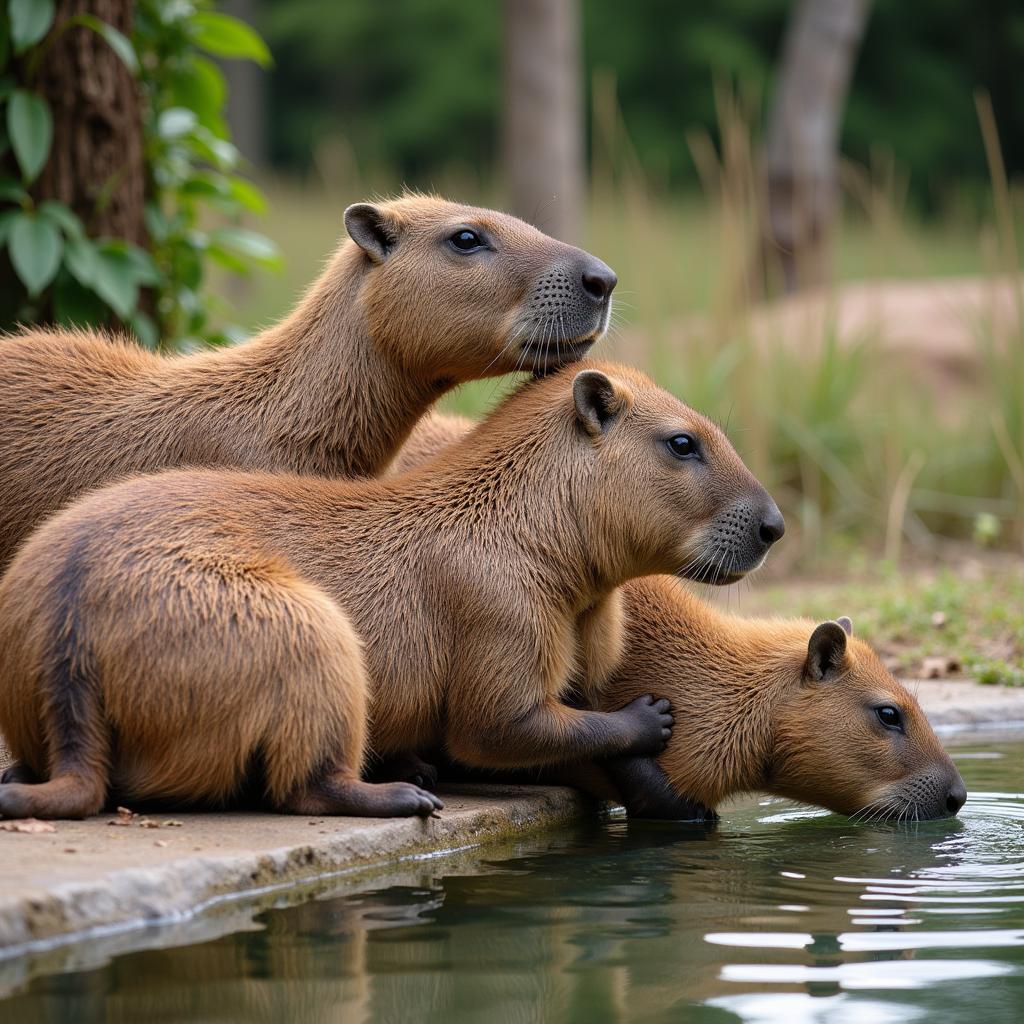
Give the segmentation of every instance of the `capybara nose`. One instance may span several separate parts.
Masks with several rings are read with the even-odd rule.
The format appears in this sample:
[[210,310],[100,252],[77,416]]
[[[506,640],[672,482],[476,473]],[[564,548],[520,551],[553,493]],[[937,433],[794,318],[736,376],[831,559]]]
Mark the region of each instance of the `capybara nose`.
[[584,291],[593,299],[598,302],[605,302],[617,284],[617,276],[612,269],[595,257],[589,256],[583,265],[581,279]]
[[764,514],[759,529],[759,537],[766,546],[770,546],[779,540],[785,533],[785,521],[780,511],[776,505],[773,502]]
[[945,805],[947,812],[952,816],[957,814],[967,800],[967,791],[962,780],[959,775],[947,794]]

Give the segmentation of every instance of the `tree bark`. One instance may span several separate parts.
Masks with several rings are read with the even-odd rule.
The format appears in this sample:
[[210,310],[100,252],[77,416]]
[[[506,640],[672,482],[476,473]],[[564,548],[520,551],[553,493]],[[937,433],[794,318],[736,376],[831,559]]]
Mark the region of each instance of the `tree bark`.
[[838,138],[851,75],[869,13],[870,0],[796,0],[785,35],[774,101],[771,111],[766,142],[767,204],[764,244],[766,263],[775,262],[780,268],[786,292],[827,280],[831,268],[830,249],[838,204]]
[[142,126],[138,86],[130,71],[98,33],[79,25],[62,32],[59,27],[77,14],[91,14],[131,37],[133,13],[132,0],[57,0],[54,30],[58,35],[42,61],[36,85],[49,104],[53,117],[53,144],[48,160],[32,191],[40,199],[55,199],[67,204],[80,217],[91,237],[118,237],[145,247],[149,244],[143,216],[146,188]]
[[578,0],[504,0],[504,124],[503,159],[512,211],[558,238],[572,242],[580,240],[584,191],[582,98],[581,93],[580,12]]

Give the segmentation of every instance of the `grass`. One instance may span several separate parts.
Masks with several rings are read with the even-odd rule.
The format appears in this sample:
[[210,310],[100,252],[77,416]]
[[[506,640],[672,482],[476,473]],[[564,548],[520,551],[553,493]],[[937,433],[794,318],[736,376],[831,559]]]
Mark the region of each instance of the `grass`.
[[959,560],[955,568],[900,568],[884,563],[868,572],[865,565],[853,563],[833,581],[792,581],[756,589],[743,597],[743,613],[806,617],[820,621],[846,614],[854,620],[855,632],[875,647],[891,669],[905,676],[920,677],[929,662],[942,674],[963,675],[985,684],[1024,686],[1024,567],[968,558]]
[[[620,277],[615,328],[599,353],[641,366],[671,390],[725,424],[743,458],[777,498],[790,527],[781,557],[793,569],[807,570],[837,550],[866,546],[897,562],[903,553],[933,551],[940,537],[982,540],[1024,554],[1024,303],[1017,238],[1024,220],[1024,194],[1014,194],[1005,181],[989,110],[978,104],[993,176],[992,207],[986,218],[955,211],[925,223],[906,212],[900,180],[890,164],[844,169],[845,213],[834,245],[833,286],[869,279],[908,280],[968,276],[1016,281],[1020,317],[1008,327],[986,304],[971,322],[973,345],[967,372],[948,373],[944,385],[933,387],[921,366],[896,360],[878,333],[840,338],[834,316],[767,338],[756,330],[761,296],[752,267],[758,224],[757,150],[741,112],[723,97],[721,143],[716,148],[706,137],[689,140],[705,184],[705,197],[666,197],[651,186],[633,153],[613,100],[601,100],[595,110],[593,175],[587,245],[615,267]],[[282,315],[318,272],[342,231],[341,214],[346,202],[390,188],[386,181],[369,188],[344,160],[308,183],[268,181],[270,214],[260,227],[280,245],[287,263],[283,275],[226,289],[243,325],[253,329]],[[467,385],[445,400],[446,407],[472,415],[484,414],[508,381]],[[478,182],[440,181],[437,190],[485,204],[501,202]]]

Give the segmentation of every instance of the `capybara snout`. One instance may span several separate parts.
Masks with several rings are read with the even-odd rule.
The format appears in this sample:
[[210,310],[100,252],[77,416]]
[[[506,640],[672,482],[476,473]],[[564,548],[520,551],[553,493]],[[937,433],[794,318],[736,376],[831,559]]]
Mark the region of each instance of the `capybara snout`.
[[727,585],[735,582],[762,564],[771,546],[784,535],[785,525],[781,512],[767,493],[757,487],[758,493],[742,498],[713,520],[705,534],[701,561],[684,576],[713,585]]
[[[617,276],[606,264],[587,252],[547,236],[521,220],[494,211],[459,205],[428,196],[411,195],[383,204],[358,203],[346,210],[346,229],[372,265],[365,284],[372,331],[381,346],[407,352],[438,365],[454,380],[517,371],[548,371],[582,357],[607,328]],[[430,274],[409,272],[427,265]]]

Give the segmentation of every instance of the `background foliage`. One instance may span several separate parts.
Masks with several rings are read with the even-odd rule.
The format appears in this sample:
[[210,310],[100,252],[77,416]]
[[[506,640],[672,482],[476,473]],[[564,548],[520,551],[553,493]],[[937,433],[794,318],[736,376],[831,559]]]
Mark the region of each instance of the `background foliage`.
[[[308,167],[324,137],[346,137],[366,172],[388,169],[398,177],[427,182],[455,164],[482,170],[484,178],[494,167],[500,98],[500,3],[455,0],[392,0],[388,3],[325,3],[321,0],[263,0],[258,22],[277,58],[270,87],[271,156],[276,165],[294,170]],[[980,196],[989,182],[972,95],[979,86],[991,95],[1010,175],[1024,171],[1024,7],[1014,0],[935,0],[927,4],[875,0],[855,73],[840,148],[845,155],[865,164],[878,149],[890,151],[908,176],[911,191],[920,207],[936,210],[955,188]],[[719,0],[714,4],[685,4],[672,0],[633,0],[625,10],[620,0],[582,0],[585,80],[590,86],[596,73],[614,78],[626,125],[642,162],[657,183],[670,186],[696,185],[696,173],[684,137],[696,128],[718,133],[713,81],[717,77],[733,80],[758,105],[767,100],[790,2],[786,0]]]
[[[7,329],[18,323],[102,324],[129,328],[148,347],[225,341],[231,330],[211,328],[211,315],[219,308],[214,294],[200,290],[210,261],[244,274],[254,265],[277,265],[277,250],[266,238],[232,223],[208,228],[212,210],[233,221],[246,211],[264,211],[262,193],[238,173],[239,154],[231,143],[223,112],[226,95],[224,76],[210,56],[250,59],[269,66],[269,50],[251,27],[200,2],[141,0],[135,6],[134,30],[130,39],[98,18],[81,14],[55,26],[54,0],[9,0],[0,10],[0,153],[6,173],[0,182],[0,243],[14,272],[3,274],[0,321]],[[39,196],[35,186],[53,143],[52,117],[46,99],[35,90],[40,66],[57,37],[68,30],[98,32],[137,79],[142,101],[146,183],[145,221],[152,247],[148,250],[119,238],[91,237],[89,227],[67,205]]]

